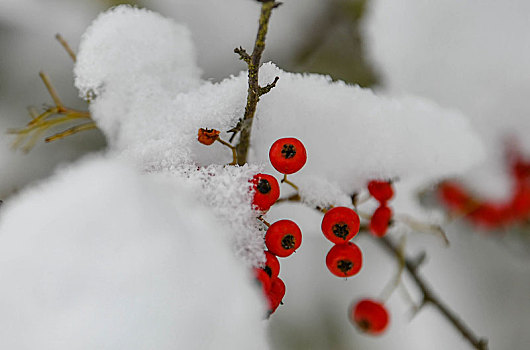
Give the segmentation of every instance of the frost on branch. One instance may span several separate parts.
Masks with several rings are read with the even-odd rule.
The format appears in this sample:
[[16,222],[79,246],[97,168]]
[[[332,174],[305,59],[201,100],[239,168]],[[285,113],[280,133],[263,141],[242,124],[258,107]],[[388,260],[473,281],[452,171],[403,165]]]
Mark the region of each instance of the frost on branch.
[[0,223],[0,273],[4,287],[0,291],[0,336],[3,348],[16,349],[218,349],[266,349],[259,292],[242,264],[236,260],[224,237],[226,229],[208,208],[198,203],[195,195],[184,183],[154,175],[141,174],[113,159],[97,159],[84,162],[62,171],[52,179],[22,193],[3,207]]

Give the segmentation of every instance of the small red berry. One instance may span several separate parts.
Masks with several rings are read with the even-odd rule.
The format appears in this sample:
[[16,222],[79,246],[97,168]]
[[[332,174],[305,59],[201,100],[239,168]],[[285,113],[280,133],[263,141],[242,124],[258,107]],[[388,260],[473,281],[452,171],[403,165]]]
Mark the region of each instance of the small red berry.
[[476,225],[479,228],[486,230],[490,230],[497,229],[501,227],[508,221],[510,212],[510,207],[506,207],[495,203],[484,202],[484,203],[479,204],[475,210],[468,214],[468,217],[472,223]]
[[381,203],[385,203],[393,197],[394,193],[391,183],[388,181],[371,180],[368,184],[368,189],[371,196]]
[[369,334],[377,335],[383,332],[387,327],[389,323],[389,315],[385,307],[382,303],[368,299],[364,299],[357,302],[353,307],[350,314],[351,321],[362,331]]
[[292,254],[297,249],[300,247],[302,239],[302,234],[300,229],[297,224],[290,220],[279,220],[271,225],[268,229],[265,236],[265,243],[269,251],[273,254],[279,257],[286,257]]
[[270,149],[269,154],[270,162],[275,169],[281,173],[286,174],[291,174],[297,172],[305,165],[307,158],[306,150],[302,142],[295,138],[283,138],[274,142]]
[[272,279],[277,278],[280,270],[280,264],[278,258],[274,255],[268,251],[264,251],[266,259],[263,269]]
[[272,205],[276,202],[280,194],[280,190],[278,182],[273,176],[265,174],[255,174],[251,181],[254,191],[254,195],[252,203],[255,207],[257,209],[261,211],[265,211],[269,210]]
[[345,242],[347,243],[337,244],[331,248],[326,257],[326,264],[331,273],[339,277],[350,277],[358,273],[362,267],[362,252],[358,246],[351,242]]
[[352,209],[345,207],[335,207],[327,211],[322,220],[321,228],[324,235],[332,242],[338,244],[346,242],[350,240],[359,232],[360,224],[360,220],[358,214]]
[[382,205],[375,210],[370,221],[369,227],[370,231],[374,236],[379,237],[383,237],[386,233],[391,221],[392,217],[392,211],[388,206]]
[[441,200],[450,210],[459,212],[463,212],[467,211],[472,204],[473,200],[469,194],[465,191],[463,187],[458,184],[454,182],[446,181],[439,185],[438,192]]
[[258,268],[254,268],[253,270],[256,281],[261,285],[263,293],[266,295],[270,290],[271,288],[272,281],[269,275],[262,269]]
[[271,285],[271,289],[267,295],[269,303],[269,309],[270,314],[274,313],[277,308],[281,303],[285,294],[286,288],[284,282],[279,278],[273,278]]

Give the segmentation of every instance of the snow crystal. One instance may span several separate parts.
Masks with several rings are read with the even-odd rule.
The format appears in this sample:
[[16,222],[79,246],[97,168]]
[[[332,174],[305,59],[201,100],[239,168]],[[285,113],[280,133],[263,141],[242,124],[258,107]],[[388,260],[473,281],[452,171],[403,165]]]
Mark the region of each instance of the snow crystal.
[[517,139],[525,150],[530,154],[530,141],[528,134],[530,127],[530,102],[527,97],[530,93],[530,48],[528,42],[530,2],[517,0],[511,1],[479,0],[461,1],[457,0],[437,1],[407,0],[398,2],[390,0],[371,0],[365,24],[368,50],[381,73],[386,87],[394,93],[413,93],[431,98],[444,105],[462,110],[471,118],[472,124],[486,142],[487,162],[470,172],[467,177],[468,183],[482,194],[498,198],[509,194],[510,184],[507,177],[503,153],[506,139]]
[[260,172],[260,167],[247,164],[241,167],[211,165],[206,167],[194,168],[178,168],[168,173],[174,177],[176,176],[180,182],[183,177],[189,186],[196,189],[195,194],[197,199],[206,205],[210,206],[216,217],[228,227],[230,233],[227,238],[236,256],[248,266],[257,266],[265,261],[264,250],[264,239],[265,229],[263,224],[255,218],[259,215],[252,207],[252,200],[253,194],[249,181],[256,174]]
[[224,225],[216,220],[212,212],[198,203],[185,184],[171,183],[157,175],[143,175],[113,159],[107,160],[95,159],[64,170],[47,182],[25,191],[2,207],[0,222],[0,274],[3,284],[0,294],[0,336],[3,348],[20,349],[261,349],[267,348],[262,321],[265,308],[248,270],[234,259],[231,249],[223,237]]

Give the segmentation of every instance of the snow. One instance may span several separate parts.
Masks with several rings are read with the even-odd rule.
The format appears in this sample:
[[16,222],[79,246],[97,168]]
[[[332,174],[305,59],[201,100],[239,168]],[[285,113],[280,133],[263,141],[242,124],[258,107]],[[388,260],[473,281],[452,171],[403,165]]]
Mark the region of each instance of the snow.
[[248,270],[234,258],[231,247],[224,238],[226,227],[215,219],[211,210],[200,204],[185,184],[167,180],[159,175],[143,175],[133,168],[114,159],[98,156],[62,170],[49,180],[26,190],[3,207],[0,222],[0,274],[4,286],[0,292],[0,335],[3,347],[22,349],[204,349],[267,349],[262,320],[265,308]]
[[157,94],[161,88],[173,94],[184,91],[198,84],[200,71],[196,65],[194,49],[189,32],[185,27],[148,10],[134,8],[127,6],[118,6],[98,16],[84,34],[81,40],[77,62],[74,70],[76,87],[80,90],[80,97],[96,98],[105,91],[107,99],[120,101],[120,106],[116,103],[109,107],[111,111],[104,120],[99,119],[98,113],[94,114],[95,119],[107,129],[115,130],[121,117],[128,112],[132,97],[142,93],[144,99]]
[[[90,1],[48,0],[0,0],[0,98],[0,128],[2,135],[0,139],[0,198],[4,200],[31,182],[49,176],[57,165],[63,162],[71,162],[83,154],[104,147],[105,143],[101,133],[93,131],[45,145],[41,139],[36,147],[28,154],[13,151],[10,147],[14,140],[13,136],[5,134],[7,129],[19,128],[30,120],[26,107],[33,104],[40,111],[43,103],[50,105],[52,101],[38,75],[39,70],[46,72],[50,77],[60,96],[68,107],[83,109],[87,108],[77,97],[77,92],[72,86],[72,62],[54,37],[56,33],[61,33],[76,51],[79,37],[102,8],[98,2]],[[58,129],[50,130],[49,136]]]
[[518,140],[526,153],[530,152],[530,142],[527,136],[530,129],[528,114],[530,103],[527,97],[530,92],[530,46],[528,42],[530,2],[520,0],[500,1],[488,0],[460,1],[456,0],[440,1],[405,0],[398,2],[387,0],[376,0],[369,3],[369,9],[365,24],[367,49],[383,78],[385,88],[394,94],[411,93],[430,98],[447,107],[460,109],[471,119],[472,125],[486,142],[485,148],[488,161],[475,168],[466,177],[466,183],[482,195],[499,199],[509,195],[511,185],[507,178],[504,157],[506,139]]

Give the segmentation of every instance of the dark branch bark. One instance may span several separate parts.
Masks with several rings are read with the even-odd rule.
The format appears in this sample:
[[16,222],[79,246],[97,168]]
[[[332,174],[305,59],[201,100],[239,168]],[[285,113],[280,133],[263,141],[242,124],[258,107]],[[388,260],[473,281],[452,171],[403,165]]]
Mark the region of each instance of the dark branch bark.
[[[476,336],[470,328],[446,305],[442,301],[426,283],[418,273],[418,269],[419,263],[410,259],[405,259],[405,267],[411,277],[421,292],[423,298],[422,305],[430,304],[436,308],[462,335],[476,350],[488,350],[488,345],[487,340]],[[399,260],[399,248],[387,237],[384,237],[375,239],[380,245],[384,247]]]
[[231,131],[234,133],[230,139],[234,138],[235,133],[240,132],[239,142],[236,146],[237,156],[239,165],[244,165],[247,161],[248,150],[250,143],[252,124],[258,102],[261,95],[269,91],[273,88],[277,80],[263,88],[259,86],[258,80],[259,70],[262,54],[265,48],[265,41],[269,22],[273,9],[279,6],[281,3],[271,0],[257,0],[262,3],[258,30],[252,55],[250,55],[242,48],[236,48],[234,51],[239,54],[240,58],[246,62],[248,67],[248,87],[247,102],[244,115],[241,122]]

